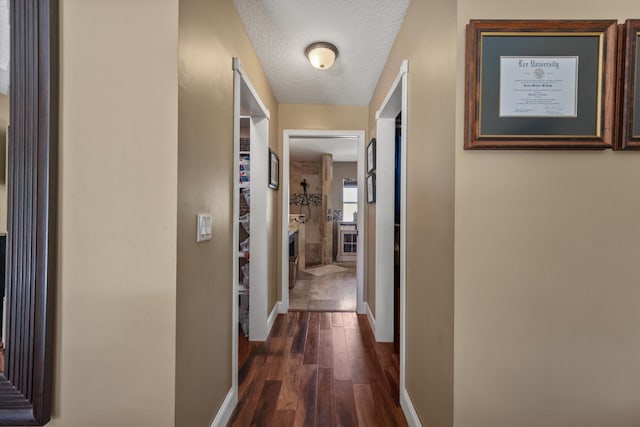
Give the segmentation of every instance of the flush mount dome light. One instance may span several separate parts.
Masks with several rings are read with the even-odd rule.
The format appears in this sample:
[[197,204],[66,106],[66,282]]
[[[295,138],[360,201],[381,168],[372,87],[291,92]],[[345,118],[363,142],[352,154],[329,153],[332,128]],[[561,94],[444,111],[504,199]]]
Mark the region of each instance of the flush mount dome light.
[[335,45],[327,42],[317,42],[311,44],[306,48],[305,53],[309,61],[315,68],[322,69],[327,69],[331,67],[338,55],[338,50]]

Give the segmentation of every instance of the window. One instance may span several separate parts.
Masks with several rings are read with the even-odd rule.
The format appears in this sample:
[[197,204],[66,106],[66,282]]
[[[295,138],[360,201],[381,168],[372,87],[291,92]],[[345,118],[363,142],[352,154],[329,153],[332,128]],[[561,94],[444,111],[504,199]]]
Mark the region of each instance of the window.
[[343,221],[350,221],[355,220],[355,215],[357,211],[358,191],[357,184],[357,180],[347,179],[343,179]]

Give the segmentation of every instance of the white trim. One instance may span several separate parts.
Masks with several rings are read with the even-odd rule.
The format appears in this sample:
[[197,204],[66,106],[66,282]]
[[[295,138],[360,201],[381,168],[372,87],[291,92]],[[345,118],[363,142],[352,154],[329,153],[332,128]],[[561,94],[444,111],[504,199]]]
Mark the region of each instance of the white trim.
[[376,147],[376,171],[375,238],[374,266],[375,274],[375,299],[376,327],[374,334],[377,342],[394,342],[394,242],[395,228],[394,224],[395,200],[395,148],[396,120],[394,115],[392,118],[386,117],[381,117],[377,120]]
[[[239,311],[238,306],[239,278],[239,262],[238,258],[239,238],[238,220],[239,216],[239,196],[240,187],[239,169],[236,164],[240,150],[240,117],[243,112],[252,118],[250,126],[261,133],[268,147],[268,130],[270,113],[261,101],[259,96],[244,73],[240,59],[234,57],[232,61],[233,77],[233,147],[234,151],[233,164],[233,230],[232,243],[233,247],[232,264],[232,281],[231,285],[232,291],[232,356],[232,386],[230,399],[233,403],[231,411],[235,408],[238,397],[238,359]],[[266,295],[264,301],[264,307],[261,314],[262,322],[266,323],[267,319]],[[264,165],[267,165],[266,158],[267,154],[265,149],[263,154],[265,158]],[[255,199],[257,194],[251,194]],[[241,111],[243,106],[246,111]],[[265,249],[266,255],[266,243],[264,243]],[[253,240],[250,244],[255,245]],[[225,403],[229,400],[228,396]],[[266,180],[266,171],[264,175]]]
[[290,145],[289,140],[289,131],[285,130],[283,133],[283,148],[281,156],[282,185],[279,186],[282,193],[281,208],[281,266],[281,298],[280,313],[287,313],[289,305],[289,210],[289,201],[290,197],[289,182],[290,167],[289,154]]
[[405,87],[407,82],[403,80],[408,73],[409,69],[409,65],[408,60],[403,60],[401,64],[399,72],[390,88],[390,89],[380,107],[376,113],[376,121],[381,115],[385,114],[386,110],[391,107],[396,107],[392,109],[402,108],[406,106],[404,101],[406,101],[406,97],[402,97],[405,99],[395,98],[397,96],[396,89],[402,83]]
[[249,295],[249,341],[265,341],[268,336],[267,320],[269,316],[268,297],[268,273],[269,269],[268,250],[268,230],[270,226],[266,213],[268,205],[267,197],[269,190],[267,184],[268,177],[269,121],[266,117],[250,116],[250,123],[251,147],[250,151],[251,159],[251,171],[250,188],[251,194],[250,209],[253,213],[250,220],[251,234],[249,247],[251,255],[250,268],[251,285]]
[[401,151],[401,204],[400,208],[401,220],[401,226],[400,233],[401,237],[400,258],[400,367],[400,384],[401,390],[406,390],[406,326],[407,310],[406,301],[407,279],[407,199],[408,195],[407,190],[407,155],[408,133],[408,61],[404,60],[401,68],[404,73],[402,81],[402,106],[401,131],[404,136]]
[[268,337],[279,312],[279,307],[280,309],[281,302],[278,301],[274,306],[269,316],[268,315],[267,323],[266,336]]
[[422,427],[422,425],[408,393],[406,389],[402,389],[400,393],[400,405],[402,409],[406,419],[409,427]]
[[222,427],[226,426],[230,419],[237,404],[237,393],[231,388],[225,398],[212,423],[211,422],[211,427]]
[[242,62],[239,58],[233,57],[232,64],[233,70],[238,72],[242,78],[243,82],[246,86],[253,99],[257,105],[259,111],[261,111],[262,115],[268,119],[270,119],[270,112],[263,103],[257,92],[251,83],[248,77],[243,69]]
[[358,205],[357,212],[359,212],[357,220],[357,227],[359,231],[356,270],[357,279],[356,312],[359,314],[365,314],[364,297],[364,270],[366,246],[366,208],[367,204],[366,199],[366,164],[365,157],[367,141],[365,139],[365,134],[363,131],[359,139],[357,175],[358,187]]
[[368,303],[366,301],[364,304],[368,321],[373,332],[374,330],[375,332],[375,324],[376,322],[375,317]]
[[[236,224],[236,218],[239,218],[239,169],[234,162],[233,173],[233,229],[232,246],[233,250],[232,263],[232,290],[233,294],[232,303],[232,387],[231,391],[236,401],[238,397],[238,351],[239,319],[238,295],[239,289],[239,261],[238,257],[239,239],[239,231]],[[240,125],[240,83],[242,79],[240,74],[235,68],[235,63],[237,58],[234,58],[234,78],[233,82],[234,88],[233,119],[233,136],[234,154],[239,153]]]
[[383,113],[383,110],[388,106],[394,103],[392,100],[392,98],[396,93],[395,89],[398,87],[405,74],[408,72],[408,60],[404,60],[401,64],[400,70],[396,78],[391,86],[391,90],[387,94],[387,95],[381,104],[381,106],[376,112],[375,117],[377,121]]
[[[282,192],[282,201],[281,210],[282,214],[281,233],[281,291],[282,299],[280,307],[280,313],[287,313],[289,306],[289,276],[288,271],[289,249],[288,245],[289,237],[288,233],[289,219],[290,155],[290,138],[299,137],[315,138],[322,137],[334,138],[339,137],[345,137],[358,138],[358,164],[357,168],[358,190],[358,212],[364,213],[366,204],[365,161],[365,152],[366,148],[365,131],[343,130],[328,131],[314,130],[294,130],[288,129],[283,131],[283,149],[281,159],[282,183],[280,187]],[[357,266],[356,270],[357,282],[356,313],[365,314],[364,301],[364,253],[366,249],[361,235],[359,238],[359,246],[357,256]],[[364,214],[358,214],[358,229],[364,233],[366,229],[366,219]]]
[[[401,398],[406,395],[408,400],[408,394],[406,390],[406,288],[407,284],[406,275],[407,206],[407,156],[408,134],[408,78],[409,64],[405,59],[401,64],[399,72],[383,103],[376,113],[377,122],[380,118],[394,120],[398,113],[402,111],[401,128],[402,139],[400,156],[402,165],[400,181],[401,205],[401,219],[400,238],[401,242],[400,253],[400,355],[400,376],[399,380]],[[393,305],[393,296],[389,300],[379,297],[378,290],[384,288],[385,283],[378,280],[384,277],[379,275],[376,269],[376,294],[378,322],[380,324],[380,309],[386,305]],[[383,308],[381,309],[391,313],[391,326],[393,322],[393,306],[390,310]],[[378,253],[378,246],[380,242],[376,234],[376,253]],[[376,206],[376,221],[381,220]],[[380,259],[384,263],[389,263],[389,259]],[[376,338],[378,338],[378,331],[376,331]],[[386,315],[384,319],[390,319]],[[375,228],[378,230],[378,223]],[[380,224],[383,228],[385,224]]]

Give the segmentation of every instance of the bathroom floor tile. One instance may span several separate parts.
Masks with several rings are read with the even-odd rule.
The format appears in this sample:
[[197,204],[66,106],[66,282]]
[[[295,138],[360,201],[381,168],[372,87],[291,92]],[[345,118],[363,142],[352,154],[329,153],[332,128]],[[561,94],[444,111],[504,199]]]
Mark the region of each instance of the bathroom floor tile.
[[355,311],[356,307],[356,263],[341,263],[336,265],[346,268],[345,270],[320,276],[310,274],[301,269],[298,275],[298,279],[294,287],[289,290],[289,309],[295,311],[299,310],[318,311]]

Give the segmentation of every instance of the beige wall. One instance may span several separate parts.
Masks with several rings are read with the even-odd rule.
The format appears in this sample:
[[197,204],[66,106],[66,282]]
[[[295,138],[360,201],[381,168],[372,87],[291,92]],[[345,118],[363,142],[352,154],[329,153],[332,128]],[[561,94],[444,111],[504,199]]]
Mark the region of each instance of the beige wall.
[[174,418],[175,354],[175,284],[177,132],[177,79],[178,1],[168,0],[153,2],[153,13],[149,13],[149,1],[62,0],[61,5],[61,99],[59,223],[59,258],[53,393],[53,418],[49,426],[80,427],[106,427],[132,425],[172,426]]
[[[463,151],[464,69],[458,66],[457,95],[456,188],[455,427],[536,426],[608,427],[640,425],[640,321],[638,276],[640,229],[640,200],[637,186],[640,181],[640,153],[596,152]],[[505,0],[458,0],[458,64],[464,61],[464,28],[469,19],[525,18],[530,19],[619,19],[640,17],[640,3],[631,0],[585,1],[580,0],[524,2]]]
[[406,386],[422,424],[426,426],[451,426],[453,413],[453,347],[454,195],[455,79],[456,60],[455,53],[456,3],[450,0],[414,0],[410,5],[401,29],[371,101],[369,112],[370,131],[375,134],[375,115],[398,73],[403,59],[409,59],[408,88],[407,183],[407,303]]
[[[239,57],[248,76],[271,114],[270,139],[272,147],[276,148],[277,115],[276,102],[231,0],[208,2],[193,0],[180,0],[178,205],[177,328],[176,426],[209,426],[231,387],[232,304],[237,300],[232,296],[232,258],[237,249],[232,247],[232,234],[235,221],[232,217],[233,189],[233,169],[238,161],[233,156],[233,80],[232,57]],[[213,237],[211,241],[195,243],[195,222],[197,212],[207,212],[213,215]],[[273,307],[276,300],[277,251],[271,250],[269,254],[269,307]],[[268,201],[270,218],[276,218],[276,192],[270,191]],[[277,243],[277,221],[272,220],[273,225],[269,238],[273,248]]]
[[365,198],[365,216],[366,220],[365,225],[366,232],[363,240],[365,249],[364,258],[364,270],[363,297],[364,301],[368,306],[371,312],[375,317],[375,303],[376,299],[375,290],[375,282],[376,278],[375,271],[375,261],[376,257],[375,244],[375,240],[376,230],[375,225],[376,217],[375,204],[371,204],[367,203]]
[[4,131],[9,124],[9,111],[10,107],[9,100],[9,95],[1,94],[0,92],[0,130]]
[[282,143],[283,130],[289,129],[302,130],[366,130],[368,127],[368,106],[331,105],[311,104],[279,104],[278,109],[278,140]]
[[[150,16],[147,1],[63,0],[61,6],[61,85],[59,273],[53,419],[50,426],[174,425],[208,425],[231,385],[231,266],[232,86],[231,56],[238,56],[272,114],[271,145],[281,147],[282,129],[376,129],[373,117],[404,59],[410,60],[409,82],[407,292],[407,389],[424,426],[458,426],[630,426],[639,423],[640,343],[637,276],[640,204],[635,186],[640,180],[639,153],[587,152],[463,152],[464,26],[470,18],[617,18],[640,16],[640,6],[629,0],[584,3],[576,0],[516,4],[506,0],[457,0],[426,0],[414,0],[369,107],[277,105],[230,1],[180,1],[180,78],[178,74],[178,1],[157,1]],[[214,240],[196,246],[193,237],[195,214],[202,209],[214,214]],[[454,155],[455,159],[455,414],[453,383]],[[270,260],[270,305],[277,299],[277,261]],[[271,210],[277,217],[279,193],[271,192]]]

